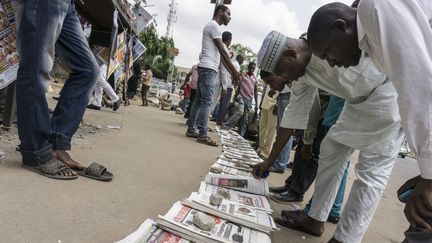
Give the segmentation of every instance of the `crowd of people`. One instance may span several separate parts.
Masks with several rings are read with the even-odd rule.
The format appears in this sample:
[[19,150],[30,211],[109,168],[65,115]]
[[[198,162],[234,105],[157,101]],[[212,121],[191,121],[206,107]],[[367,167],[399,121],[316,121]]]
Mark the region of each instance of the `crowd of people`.
[[[432,62],[432,4],[427,0],[357,0],[350,6],[340,3],[333,3],[322,6],[313,15],[306,33],[298,38],[288,37],[276,31],[271,31],[262,43],[256,62],[250,60],[244,73],[239,70],[246,58],[229,50],[233,33],[221,31],[221,25],[228,25],[231,19],[230,9],[224,5],[216,6],[212,20],[204,26],[199,63],[192,67],[182,87],[184,116],[187,120],[186,136],[206,145],[219,146],[208,134],[210,118],[223,130],[238,127],[237,132],[244,137],[247,129],[248,115],[253,108],[254,117],[260,114],[258,144],[257,150],[264,161],[254,166],[253,173],[257,179],[265,178],[268,171],[283,173],[287,167],[295,136],[296,148],[291,174],[282,186],[270,188],[270,198],[277,202],[287,203],[303,201],[305,193],[315,180],[314,195],[303,210],[285,210],[275,219],[278,223],[289,228],[318,236],[324,234],[326,221],[338,224],[330,242],[361,242],[385,189],[405,135],[417,158],[422,175],[409,181],[400,188],[399,195],[408,191],[413,195],[402,200],[406,203],[405,214],[411,226],[405,233],[405,242],[430,242],[432,238],[432,136],[431,132]],[[98,60],[86,39],[71,0],[56,4],[46,1],[12,1],[16,10],[18,52],[20,56],[17,81],[17,114],[20,143],[18,147],[24,168],[54,179],[75,179],[80,175],[100,180],[111,181],[114,175],[102,165],[94,163],[86,166],[72,159],[68,152],[71,148],[71,139],[78,127],[86,108],[100,110],[103,91],[110,97],[114,111],[120,108],[120,99],[105,79],[107,66]],[[71,70],[51,117],[45,96],[45,83],[53,65],[54,55],[60,56]],[[150,64],[142,72],[138,65],[134,65],[132,77],[128,80],[124,98],[127,106],[141,83],[142,106],[148,106],[147,94],[153,77]],[[354,170],[357,177],[351,188],[347,202],[342,207],[351,156],[355,150],[360,151]],[[262,102],[258,101],[258,79],[255,73],[257,68],[266,85]],[[35,5],[48,10],[46,14],[37,14],[37,18],[29,18]],[[93,103],[88,104],[90,93],[94,93]],[[43,23],[44,28],[33,28]]]

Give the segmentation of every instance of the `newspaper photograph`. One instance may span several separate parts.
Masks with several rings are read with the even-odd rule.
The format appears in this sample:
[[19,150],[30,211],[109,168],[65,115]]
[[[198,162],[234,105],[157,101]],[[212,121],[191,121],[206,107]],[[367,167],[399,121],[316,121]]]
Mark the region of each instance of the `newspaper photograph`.
[[257,230],[270,234],[272,231],[278,230],[275,223],[270,215],[265,212],[256,209],[251,207],[228,200],[223,198],[219,205],[216,206],[211,204],[210,201],[211,193],[204,192],[200,193],[194,192],[188,198],[182,201],[182,205],[183,204],[187,206],[219,217],[251,228]]
[[271,214],[273,211],[270,206],[268,199],[264,196],[247,193],[229,189],[201,182],[198,193],[208,193],[212,194],[215,193],[228,195],[230,201],[245,205]]
[[16,25],[12,7],[9,0],[1,0],[0,3],[0,89],[4,88],[16,79],[19,63],[19,58],[18,53],[16,49]]
[[156,226],[156,222],[150,219],[146,219],[137,230],[125,238],[115,243],[192,243],[192,241],[187,240],[180,237],[169,232],[163,230]]
[[217,174],[209,173],[205,178],[206,183],[236,190],[265,196],[269,195],[268,181],[265,179],[258,180],[252,177],[246,177],[242,176],[230,175]]
[[202,239],[196,242],[215,242],[238,243],[248,243],[257,242],[264,243],[271,242],[269,235],[249,228],[214,216],[213,217],[215,225],[210,231],[203,230],[194,225],[193,220],[194,215],[200,211],[182,205],[180,202],[176,202],[165,216],[159,216],[157,223],[159,225],[167,231],[181,232],[182,237],[190,239]]

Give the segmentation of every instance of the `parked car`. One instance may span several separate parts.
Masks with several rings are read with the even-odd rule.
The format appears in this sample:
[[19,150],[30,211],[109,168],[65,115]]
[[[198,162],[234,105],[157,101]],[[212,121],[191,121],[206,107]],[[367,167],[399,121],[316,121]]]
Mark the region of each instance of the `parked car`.
[[152,82],[151,86],[149,90],[149,94],[150,96],[154,96],[159,98],[165,96],[170,92],[170,88],[168,84],[160,80],[154,78],[152,81]]

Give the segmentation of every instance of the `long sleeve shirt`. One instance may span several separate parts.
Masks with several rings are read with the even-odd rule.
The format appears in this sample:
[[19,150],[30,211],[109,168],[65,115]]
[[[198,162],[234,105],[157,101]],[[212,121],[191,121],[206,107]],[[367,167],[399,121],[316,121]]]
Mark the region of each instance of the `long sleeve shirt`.
[[426,179],[432,179],[432,25],[432,1],[428,0],[362,0],[358,6],[357,19],[358,40],[360,48],[366,52],[373,61],[393,82],[398,94],[398,103],[404,131],[411,149],[416,155],[422,177]]

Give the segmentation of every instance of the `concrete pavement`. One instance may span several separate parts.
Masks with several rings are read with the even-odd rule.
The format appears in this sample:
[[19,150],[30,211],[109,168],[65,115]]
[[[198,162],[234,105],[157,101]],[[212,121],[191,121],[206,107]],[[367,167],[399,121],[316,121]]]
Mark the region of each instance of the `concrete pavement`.
[[[221,152],[220,148],[202,145],[184,136],[186,129],[184,118],[169,111],[162,111],[153,107],[141,107],[137,101],[126,107],[122,106],[119,111],[115,112],[105,108],[100,111],[87,110],[83,122],[90,125],[82,126],[74,140],[73,157],[86,165],[94,161],[102,163],[116,176],[112,182],[101,182],[83,178],[72,181],[61,181],[49,179],[20,168],[20,154],[13,152],[17,141],[13,139],[0,139],[0,145],[7,153],[5,158],[0,161],[0,242],[111,242],[121,239],[133,231],[147,218],[156,219],[158,214],[164,214],[174,202],[188,196],[193,191],[197,190],[209,167]],[[403,215],[403,205],[397,201],[395,194],[398,187],[407,179],[419,173],[415,161],[408,159],[398,161],[375,217],[365,237],[363,242],[401,242],[407,223]],[[273,234],[274,242],[325,242],[330,238],[335,226],[327,223],[325,235],[320,238],[298,233],[284,228],[279,232]],[[272,174],[269,179],[271,185],[280,185],[288,175],[288,170],[284,175]],[[349,189],[355,176],[352,169],[356,162],[353,158],[347,188]],[[276,214],[288,206],[271,202]],[[0,132],[0,138],[14,137],[9,133]],[[107,129],[106,125],[119,125],[121,129]],[[308,199],[311,194],[312,188],[304,198]],[[49,98],[52,108],[54,103]]]

